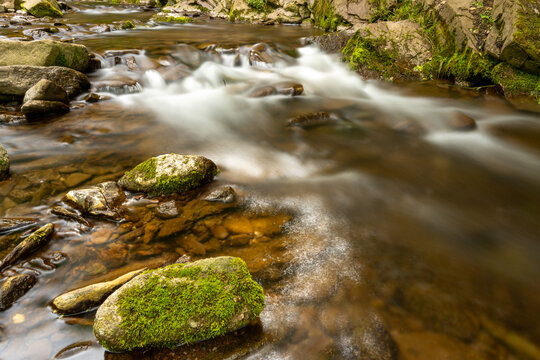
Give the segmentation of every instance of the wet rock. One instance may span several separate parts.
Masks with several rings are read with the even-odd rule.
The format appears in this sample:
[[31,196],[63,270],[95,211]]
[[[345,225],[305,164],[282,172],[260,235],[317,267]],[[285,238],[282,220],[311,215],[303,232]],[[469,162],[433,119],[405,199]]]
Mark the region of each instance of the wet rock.
[[63,17],[63,14],[56,0],[26,0],[24,3],[24,8],[32,15],[39,18],[47,16],[55,18],[58,17]]
[[[169,347],[175,344],[191,343],[212,338],[243,327],[257,318],[264,305],[264,295],[261,287],[253,281],[242,259],[230,257],[219,257],[201,260],[187,264],[175,264],[149,271],[137,276],[115,292],[100,306],[96,314],[94,326],[94,334],[103,347],[111,351],[125,351],[137,348],[160,347]],[[211,303],[204,299],[212,299]]]
[[94,26],[90,28],[89,27],[89,31],[97,33],[101,33],[110,32],[111,30],[109,25],[105,24],[101,24],[99,25]]
[[212,192],[203,198],[207,201],[213,202],[232,203],[236,201],[237,195],[234,189],[230,186],[222,186],[212,191]]
[[297,96],[302,94],[304,90],[303,85],[299,83],[292,82],[286,81],[288,82],[281,82],[273,85],[276,90],[277,93],[281,95],[293,96]]
[[56,297],[52,302],[53,310],[57,313],[63,315],[72,315],[84,312],[89,311],[102,304],[105,299],[117,289],[119,288],[134,277],[146,269],[141,269],[126,274],[116,279],[110,281],[94,284],[75,290],[63,294]]
[[69,112],[70,108],[65,104],[61,102],[55,101],[32,100],[25,103],[21,108],[22,113],[26,116],[27,119],[32,119],[43,116],[50,115],[58,115],[63,114]]
[[4,180],[9,177],[10,162],[9,157],[6,150],[5,149],[1,144],[0,147],[0,181]]
[[60,102],[65,104],[69,104],[69,99],[67,94],[65,90],[61,87],[55,83],[49,80],[45,79],[41,79],[39,82],[26,91],[23,102],[24,103],[35,100],[50,101]]
[[30,274],[23,274],[6,278],[0,287],[0,312],[6,309],[9,307],[17,300],[25,294],[36,284],[37,280],[35,276]]
[[179,213],[174,200],[171,200],[171,201],[160,203],[156,209],[156,215],[161,218],[166,219],[174,218],[174,217],[178,216]]
[[[89,55],[87,48],[83,45],[73,44],[51,40],[27,41],[20,41],[0,40],[0,66],[22,65],[35,66],[58,66],[65,67],[82,72],[87,70]],[[64,84],[58,82],[56,84]]]
[[118,95],[124,94],[128,94],[140,92],[142,88],[138,81],[127,77],[117,77],[115,78],[102,80],[94,84],[93,88],[99,92],[107,92]]
[[310,128],[335,124],[338,120],[336,118],[331,116],[328,112],[317,112],[313,113],[310,113],[297,116],[287,121],[287,126],[291,127]]
[[91,224],[86,220],[77,214],[59,206],[57,206],[53,208],[52,207],[51,212],[53,214],[67,218],[72,219],[88,227],[91,227]]
[[139,68],[137,64],[134,56],[130,56],[126,58],[126,65],[128,69],[128,71],[139,71]]
[[51,237],[54,230],[54,224],[47,224],[37,230],[25,239],[20,243],[4,258],[0,264],[0,270],[1,270],[16,263],[19,260],[36,250],[47,242],[48,242]]
[[96,93],[91,93],[87,95],[84,98],[85,101],[90,103],[94,103],[100,101],[101,99],[100,95]]
[[470,131],[476,129],[477,126],[475,120],[469,116],[460,112],[456,112],[458,113],[453,114],[451,118],[448,120],[448,124],[451,129],[458,131]]
[[318,36],[310,37],[302,39],[303,45],[309,45],[314,44],[318,46],[322,51],[329,53],[337,53],[341,54],[347,43],[354,34],[354,31],[340,31]]
[[202,156],[192,155],[165,154],[147,160],[126,173],[119,181],[120,186],[125,189],[130,191],[147,193],[151,195],[159,195],[175,193],[181,193],[195,188],[211,181],[218,172],[217,166],[210,160]]
[[[33,86],[38,83],[41,79],[47,79],[57,84],[61,84],[68,95],[71,98],[89,88],[90,84],[87,77],[83,74],[70,68],[55,66],[36,66],[15,65],[11,66],[0,66],[0,94],[11,95],[21,97]],[[0,52],[0,58],[3,56]]]
[[249,55],[248,56],[250,65],[254,66],[258,66],[267,67],[275,62],[275,60],[272,54],[272,49],[267,44],[263,43],[259,43],[254,45],[253,45],[249,51]]
[[64,200],[68,204],[76,208],[84,214],[89,214],[97,216],[102,216],[114,219],[121,217],[118,212],[119,207],[126,199],[125,195],[118,185],[114,182],[105,182],[88,188],[70,191],[65,195]]
[[0,218],[0,235],[3,235],[25,230],[36,225],[36,220],[29,218]]

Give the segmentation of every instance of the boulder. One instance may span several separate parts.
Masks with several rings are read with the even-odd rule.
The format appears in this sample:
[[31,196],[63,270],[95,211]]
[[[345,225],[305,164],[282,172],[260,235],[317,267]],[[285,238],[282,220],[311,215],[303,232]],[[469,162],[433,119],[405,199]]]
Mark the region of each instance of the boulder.
[[56,101],[32,100],[32,101],[25,102],[21,108],[21,112],[25,115],[27,119],[33,119],[39,117],[50,115],[56,115],[63,114],[69,112],[70,108],[65,103]]
[[218,172],[217,166],[210,160],[202,156],[192,155],[166,154],[151,158],[138,165],[133,169],[125,173],[123,177],[119,180],[119,185],[123,188],[130,191],[146,193],[152,195],[159,195],[175,193],[182,193],[200,186],[211,181]]
[[23,102],[24,103],[35,100],[52,101],[60,102],[65,104],[69,104],[69,99],[67,94],[65,90],[61,87],[55,83],[49,80],[45,79],[41,79],[38,83],[29,89],[25,94]]
[[0,144],[0,181],[6,179],[9,175],[10,161],[7,152],[4,147]]
[[20,65],[43,66],[59,66],[66,67],[83,72],[87,70],[90,56],[86,47],[82,45],[66,43],[52,40],[22,41],[0,40],[0,66]]
[[63,14],[58,3],[54,0],[27,0],[22,4],[22,8],[25,9],[32,15],[39,18],[47,16],[55,18],[58,17],[63,17]]
[[24,274],[9,277],[4,280],[0,287],[0,311],[2,311],[9,307],[17,300],[21,297],[27,292],[36,284],[37,280],[35,276],[31,274]]
[[186,264],[174,264],[138,275],[115,292],[98,308],[94,323],[94,334],[103,347],[111,351],[127,351],[137,348],[162,347],[170,347],[181,344],[189,344],[219,336],[246,326],[258,317],[264,306],[264,296],[262,287],[253,281],[245,263],[240,258],[228,257],[218,257],[205,259]]
[[54,225],[49,223],[40,228],[26,238],[21,242],[4,258],[0,264],[0,270],[1,270],[16,263],[19,260],[37,249],[49,241],[54,231]]
[[[53,66],[48,67],[44,66],[11,65],[13,66],[0,66],[0,94],[22,98],[28,90],[42,79],[47,79],[57,84],[61,84],[67,93],[68,97],[72,98],[90,87],[88,79],[85,75],[75,70],[63,67]],[[0,51],[0,60],[3,54]]]
[[2,6],[7,10],[20,10],[21,8],[22,0],[0,0],[2,2],[0,5],[1,6]]
[[102,304],[105,299],[117,289],[146,269],[142,269],[140,270],[132,271],[116,279],[110,281],[93,284],[85,287],[68,292],[58,296],[52,302],[52,306],[55,312],[62,315],[71,315],[89,311]]
[[119,217],[118,208],[126,199],[125,195],[118,185],[114,182],[110,181],[111,182],[104,182],[88,188],[70,191],[65,195],[63,200],[69,205],[75,208],[85,214],[89,214],[97,216],[103,216],[115,219]]

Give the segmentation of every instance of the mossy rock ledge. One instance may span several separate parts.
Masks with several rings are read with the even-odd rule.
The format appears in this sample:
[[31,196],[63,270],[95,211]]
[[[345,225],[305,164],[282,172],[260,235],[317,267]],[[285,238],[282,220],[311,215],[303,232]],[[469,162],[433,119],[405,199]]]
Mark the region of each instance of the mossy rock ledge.
[[202,156],[194,155],[166,154],[151,158],[138,165],[133,169],[125,173],[123,177],[119,180],[119,185],[124,189],[135,192],[141,192],[153,195],[161,195],[175,193],[182,193],[200,186],[211,181],[218,172],[217,166],[210,160]]
[[107,298],[97,311],[94,323],[94,334],[103,347],[110,351],[117,352],[128,351],[138,348],[163,347],[172,347],[183,344],[188,344],[216,337],[246,326],[258,317],[264,306],[264,296],[262,287],[253,280],[244,261],[239,258],[225,256],[205,259],[185,264],[180,263],[153,270],[149,270],[137,276],[124,285]]
[[9,158],[7,152],[4,147],[0,144],[0,181],[4,180],[5,179],[9,176],[10,163]]

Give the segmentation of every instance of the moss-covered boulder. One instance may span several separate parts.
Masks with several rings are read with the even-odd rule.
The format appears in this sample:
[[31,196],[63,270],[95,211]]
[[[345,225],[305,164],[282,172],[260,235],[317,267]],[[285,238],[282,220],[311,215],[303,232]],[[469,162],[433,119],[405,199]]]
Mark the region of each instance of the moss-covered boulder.
[[151,158],[138,165],[133,169],[125,173],[123,177],[119,180],[119,185],[129,191],[146,193],[152,195],[159,195],[175,193],[181,193],[193,189],[211,181],[218,172],[217,166],[210,160],[202,156],[194,155],[166,154]]
[[10,162],[9,159],[7,152],[4,147],[0,144],[0,181],[6,179],[9,175]]
[[264,306],[264,296],[262,287],[253,281],[244,261],[233,257],[216,257],[185,264],[175,264],[154,270],[147,271],[128,282],[110,296],[99,308],[96,314],[94,325],[94,333],[99,342],[110,351],[127,351],[137,348],[160,347],[170,347],[181,344],[188,344],[216,337],[246,326],[258,317]]
[[43,66],[57,66],[66,67],[83,72],[87,70],[90,56],[86,47],[82,45],[72,44],[50,40],[26,41],[22,41],[0,40],[0,66],[20,65]]
[[22,4],[22,8],[25,9],[32,15],[39,18],[47,16],[55,18],[58,17],[63,17],[63,14],[56,0],[27,0]]

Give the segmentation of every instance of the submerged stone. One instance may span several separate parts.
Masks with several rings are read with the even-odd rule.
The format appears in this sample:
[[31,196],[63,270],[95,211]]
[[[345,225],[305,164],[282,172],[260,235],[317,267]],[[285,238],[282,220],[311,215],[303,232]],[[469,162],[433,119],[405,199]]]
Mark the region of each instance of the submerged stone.
[[50,223],[40,228],[33,233],[16,246],[2,261],[0,264],[0,270],[12,265],[32,252],[36,250],[48,242],[52,235],[54,231],[54,225]]
[[21,297],[27,292],[36,284],[37,280],[35,276],[31,274],[23,274],[6,278],[4,282],[0,285],[0,311],[4,310],[12,305],[15,301]]
[[7,152],[4,147],[0,144],[0,181],[6,179],[9,175],[10,161]]
[[32,100],[25,103],[21,108],[21,112],[29,119],[49,115],[56,115],[63,114],[69,112],[70,108],[65,103],[57,101]]
[[153,195],[159,195],[175,193],[182,193],[200,186],[211,181],[218,172],[217,166],[210,160],[202,156],[191,155],[166,154],[151,158],[138,165],[133,169],[125,173],[123,177],[119,180],[119,185],[125,189],[130,191],[147,193]]
[[126,199],[125,195],[118,185],[114,182],[110,181],[111,182],[104,182],[88,188],[69,191],[64,197],[64,201],[69,205],[72,206],[84,214],[89,214],[97,216],[103,216],[115,219],[119,217],[118,208]]
[[216,337],[243,327],[249,324],[258,317],[264,306],[264,296],[262,287],[253,281],[244,261],[234,257],[216,257],[185,264],[175,264],[154,270],[147,271],[131,280],[111,295],[98,309],[94,324],[94,333],[99,342],[109,351],[127,351],[137,348],[160,347],[170,347],[184,343],[188,344]]

